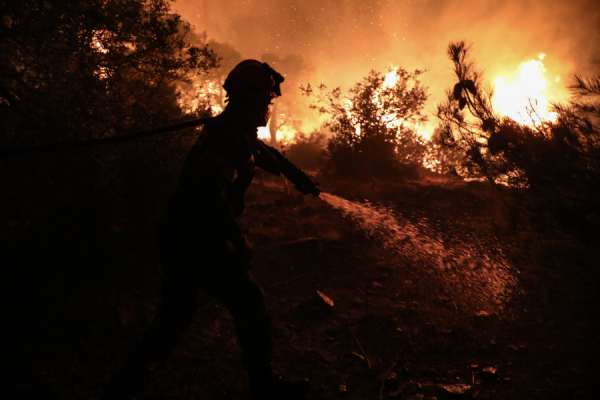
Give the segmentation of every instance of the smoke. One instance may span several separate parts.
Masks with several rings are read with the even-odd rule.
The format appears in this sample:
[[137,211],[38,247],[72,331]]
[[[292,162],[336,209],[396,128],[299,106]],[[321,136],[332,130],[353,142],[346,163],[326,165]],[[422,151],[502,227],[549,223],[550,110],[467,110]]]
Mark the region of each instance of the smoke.
[[[200,31],[207,31],[208,37],[230,44],[246,58],[261,59],[263,54],[270,53],[282,57],[292,54],[303,57],[306,63],[314,67],[313,84],[324,83],[331,88],[337,86],[347,89],[373,69],[384,72],[389,65],[400,66],[408,70],[428,69],[421,81],[429,87],[430,99],[426,111],[431,112],[436,103],[444,97],[444,89],[454,84],[452,66],[445,54],[448,42],[464,39],[473,43],[473,60],[486,71],[486,77],[490,82],[497,76],[514,73],[521,62],[533,59],[541,53],[547,54],[544,60],[551,101],[561,101],[567,98],[566,86],[571,74],[600,75],[600,4],[595,0],[510,0],[502,1],[446,0],[395,1],[391,0],[178,0],[172,7]],[[297,88],[286,89],[288,95],[297,95]]]

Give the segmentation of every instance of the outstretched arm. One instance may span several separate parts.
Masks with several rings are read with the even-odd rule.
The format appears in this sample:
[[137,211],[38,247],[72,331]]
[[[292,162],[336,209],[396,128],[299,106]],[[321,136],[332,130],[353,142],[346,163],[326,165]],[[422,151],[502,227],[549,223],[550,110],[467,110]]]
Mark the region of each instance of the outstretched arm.
[[312,194],[317,198],[321,191],[317,182],[313,181],[309,176],[291,162],[282,154],[276,149],[267,145],[259,139],[256,139],[254,157],[257,166],[270,173],[276,175],[282,174],[295,185],[296,189],[305,194]]

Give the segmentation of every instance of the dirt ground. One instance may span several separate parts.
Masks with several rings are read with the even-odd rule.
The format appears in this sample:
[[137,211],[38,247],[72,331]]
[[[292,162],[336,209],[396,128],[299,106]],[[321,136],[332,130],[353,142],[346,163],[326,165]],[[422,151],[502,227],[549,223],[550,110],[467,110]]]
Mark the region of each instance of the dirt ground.
[[[260,177],[251,185],[242,222],[256,251],[252,271],[265,292],[274,324],[274,368],[285,376],[309,377],[314,387],[308,399],[598,399],[599,366],[597,250],[548,236],[514,230],[510,208],[496,197],[492,189],[481,183],[460,183],[433,177],[402,184],[322,181],[322,190],[353,201],[385,204],[411,222],[427,221],[441,235],[463,241],[474,240],[497,249],[505,256],[516,285],[503,303],[477,308],[469,307],[468,300],[440,291],[420,272],[418,263],[390,261],[390,255],[354,223],[321,199],[300,195],[281,178]],[[97,398],[111,375],[147,327],[157,310],[160,267],[151,232],[128,234],[125,223],[113,226],[105,244],[117,250],[91,256],[84,237],[71,252],[85,254],[85,277],[74,268],[68,275],[58,267],[50,277],[35,270],[16,273],[9,278],[11,301],[18,305],[11,321],[17,321],[3,375],[9,384],[6,399],[54,399]],[[232,322],[223,307],[204,293],[199,299],[195,321],[171,356],[156,372],[138,399],[247,399],[247,379],[242,368]],[[70,255],[54,254],[51,259],[72,266]],[[36,239],[48,242],[47,249],[54,248],[60,237]]]

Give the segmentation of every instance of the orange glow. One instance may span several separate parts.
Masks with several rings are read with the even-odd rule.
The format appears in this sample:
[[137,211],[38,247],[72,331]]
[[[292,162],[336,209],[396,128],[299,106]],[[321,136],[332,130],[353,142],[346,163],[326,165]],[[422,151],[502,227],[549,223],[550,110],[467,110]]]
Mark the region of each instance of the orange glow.
[[[110,36],[107,31],[94,31],[92,39],[91,47],[96,51],[103,54],[107,54],[109,51],[104,45],[103,41],[108,39]],[[107,69],[103,66],[99,66],[97,71],[93,72],[100,80],[104,80],[109,77]]]
[[204,81],[198,78],[192,85],[191,89],[185,91],[181,88],[179,88],[179,106],[188,114],[196,111],[200,106],[204,106],[209,102],[213,116],[223,112],[224,106],[219,101],[221,93],[221,83],[210,81]]
[[[290,143],[293,139],[297,132],[294,127],[287,125],[279,127],[276,133],[276,138],[277,142],[286,145]],[[271,140],[270,129],[267,123],[267,127],[258,127],[258,138],[269,141]],[[280,116],[281,119],[285,119],[286,115],[282,113]]]
[[386,74],[384,81],[384,87],[387,88],[393,87],[397,82],[398,81],[398,77],[396,73],[398,68],[394,67],[388,74]]
[[258,138],[261,139],[266,140],[270,140],[270,132],[268,127],[259,127],[258,130]]
[[105,47],[103,41],[108,39],[110,35],[107,31],[94,31],[94,33],[92,39],[92,47],[97,51],[104,54],[108,53],[109,50]]
[[531,125],[537,125],[544,121],[555,121],[557,116],[556,113],[550,111],[550,105],[547,98],[548,92],[546,79],[544,76],[547,71],[542,61],[546,55],[542,53],[537,58],[521,64],[519,68],[519,76],[512,79],[505,79],[501,77],[496,78],[495,83],[495,93],[492,102],[493,108],[501,114],[507,116],[520,123]]
[[[386,123],[386,128],[399,127],[402,125],[407,126],[415,130],[425,141],[429,140],[432,134],[432,131],[425,129],[422,125],[418,124],[414,124],[400,119],[395,119],[396,115],[391,115],[390,121]],[[394,67],[384,78],[384,88],[391,88],[398,82],[399,78],[396,72],[398,68]]]
[[[424,144],[429,141],[433,132],[431,129],[418,123],[414,123],[398,118],[396,114],[379,114],[388,129],[399,129],[404,126],[412,129],[421,136],[420,142]],[[374,93],[373,102],[381,110],[385,100],[380,98],[381,92],[386,89],[393,87],[398,82],[399,78],[397,74],[398,67],[394,67],[385,75],[382,88],[378,91]],[[346,98],[345,105],[345,109],[348,117],[355,125],[356,136],[361,136],[361,129],[357,119],[353,117],[350,111],[353,102]],[[434,154],[430,152],[422,161],[425,168],[435,170],[441,162],[435,158]]]

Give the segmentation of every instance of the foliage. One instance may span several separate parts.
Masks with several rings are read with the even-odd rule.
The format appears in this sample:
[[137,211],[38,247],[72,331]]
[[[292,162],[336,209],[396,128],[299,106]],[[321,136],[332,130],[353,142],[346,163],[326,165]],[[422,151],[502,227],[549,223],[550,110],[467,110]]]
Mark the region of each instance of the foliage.
[[331,131],[332,136],[327,145],[327,155],[333,172],[341,175],[359,177],[373,176],[390,178],[412,173],[421,165],[426,148],[415,127],[428,119],[421,113],[427,98],[426,88],[422,87],[418,78],[424,71],[417,70],[412,74],[399,67],[387,76],[374,71],[355,85],[344,95],[339,87],[327,93],[324,85],[319,86],[319,93],[315,95],[310,85],[303,89],[307,96],[315,96],[317,100],[311,107],[321,113],[329,116],[329,121],[324,125]]
[[599,78],[587,80],[577,76],[572,89],[580,96],[569,104],[553,105],[558,115],[556,122],[544,121],[537,123],[540,119],[535,113],[533,105],[527,111],[531,117],[531,124],[520,124],[509,118],[496,114],[491,105],[493,87],[482,84],[482,75],[468,59],[469,46],[462,42],[449,44],[448,55],[454,64],[456,75],[459,81],[452,90],[447,90],[447,100],[438,106],[437,114],[441,122],[440,132],[443,145],[463,154],[463,160],[454,165],[459,174],[465,178],[486,179],[497,185],[520,189],[520,200],[525,208],[535,212],[529,214],[532,218],[524,223],[542,223],[553,228],[556,224],[574,231],[587,241],[594,240],[600,237],[600,216],[597,211],[600,206],[600,128],[597,123],[600,115],[597,99],[600,94]]
[[194,75],[206,72],[218,65],[218,58],[205,46],[194,46],[189,44],[190,25],[182,20],[179,15],[169,13],[169,0],[68,0],[57,2],[38,0],[25,0],[16,2],[3,2],[0,11],[0,118],[3,122],[0,140],[3,145],[36,142],[109,136],[122,131],[138,130],[170,121],[180,115],[174,82],[189,80]]
[[[228,43],[221,43],[211,38],[208,42],[208,48],[219,56],[219,66],[210,70],[205,74],[197,75],[188,81],[178,83],[180,103],[186,110],[186,112],[196,112],[204,108],[209,107],[213,113],[219,113],[225,108],[226,102],[226,92],[222,86],[228,74],[242,59],[241,54]],[[192,32],[190,35],[190,43],[200,46],[207,42],[207,36],[206,32],[197,35]]]
[[445,145],[445,133],[444,129],[437,127],[431,136],[427,145],[427,151],[425,158],[424,165],[433,171],[440,174],[445,174],[453,176],[457,176],[456,165],[460,164],[464,157],[461,151],[455,147]]
[[316,130],[307,135],[302,132],[298,132],[294,137],[286,152],[286,157],[296,165],[301,168],[308,169],[317,169],[322,160],[323,149],[325,145],[326,137],[322,131]]
[[[68,0],[62,1],[25,0],[16,2],[0,2],[0,146],[23,146],[98,138],[151,128],[206,114],[206,106],[187,117],[179,105],[178,82],[185,82],[216,67],[219,60],[215,53],[200,43],[194,46],[191,26],[178,15],[170,13],[168,0]],[[0,227],[0,238],[15,236],[15,231],[29,232],[36,223],[51,223],[51,215],[61,221],[72,220],[87,224],[86,231],[120,225],[136,220],[147,227],[156,217],[175,183],[185,149],[192,141],[185,136],[190,131],[114,145],[53,153],[24,155],[0,158],[0,202],[3,206],[0,221],[13,221]]]

